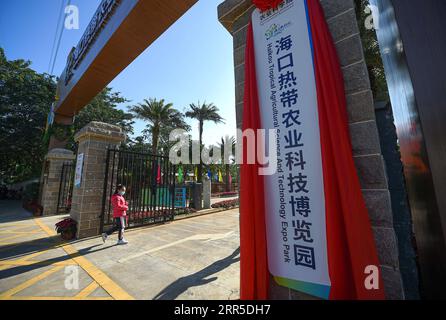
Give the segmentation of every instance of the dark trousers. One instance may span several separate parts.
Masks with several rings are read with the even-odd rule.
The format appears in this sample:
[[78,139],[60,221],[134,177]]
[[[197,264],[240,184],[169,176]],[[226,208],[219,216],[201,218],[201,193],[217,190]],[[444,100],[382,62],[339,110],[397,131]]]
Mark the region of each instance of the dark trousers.
[[112,234],[117,231],[118,231],[118,236],[119,240],[122,240],[123,236],[123,232],[125,227],[125,217],[121,217],[119,218],[114,218],[114,224],[112,228],[105,233],[108,235],[108,236]]

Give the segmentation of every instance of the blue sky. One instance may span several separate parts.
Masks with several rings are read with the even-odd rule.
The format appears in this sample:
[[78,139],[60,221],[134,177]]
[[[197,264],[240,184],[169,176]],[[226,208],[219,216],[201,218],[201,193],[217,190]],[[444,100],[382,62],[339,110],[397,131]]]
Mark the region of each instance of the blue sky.
[[[200,0],[179,20],[116,78],[110,86],[132,102],[120,106],[124,111],[128,105],[139,103],[145,98],[164,98],[182,112],[191,102],[203,101],[212,102],[221,110],[221,114],[226,120],[226,124],[217,126],[212,123],[205,124],[204,139],[205,144],[215,143],[224,135],[235,135],[235,109],[232,37],[217,20],[217,6],[223,0]],[[61,4],[63,0],[0,0],[0,44],[5,50],[8,59],[24,59],[32,61],[32,68],[39,72],[47,72]],[[97,7],[101,0],[72,0],[71,3],[79,8],[80,30],[64,30],[63,36],[54,70],[54,75],[60,75],[65,66],[66,57],[71,48],[77,44]],[[135,134],[139,134],[146,124],[138,120],[135,126]],[[196,121],[188,120],[193,128],[193,137],[197,140],[198,133]]]

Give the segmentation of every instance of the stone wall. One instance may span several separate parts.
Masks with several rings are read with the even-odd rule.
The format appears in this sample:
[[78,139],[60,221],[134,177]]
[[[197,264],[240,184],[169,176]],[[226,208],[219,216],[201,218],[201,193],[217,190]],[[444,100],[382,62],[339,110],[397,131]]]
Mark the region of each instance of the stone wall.
[[414,249],[415,238],[413,227],[411,214],[403,171],[403,166],[399,149],[397,134],[392,109],[390,103],[384,102],[375,102],[375,111],[380,139],[381,148],[385,162],[393,213],[393,225],[398,241],[400,270],[404,286],[404,290],[405,298],[412,300],[420,299],[420,292],[417,262],[417,255]]
[[125,138],[125,135],[120,127],[98,122],[92,122],[77,133],[74,140],[79,143],[78,150],[78,154],[84,154],[84,160],[80,187],[74,186],[71,213],[71,217],[78,222],[78,227],[77,238],[84,238],[98,235],[100,228],[100,218],[102,210],[106,164],[107,153],[109,148],[117,148]]
[[45,216],[50,215],[56,215],[58,203],[61,179],[62,169],[64,163],[71,163],[74,159],[74,155],[72,151],[64,149],[53,149],[48,152],[45,158],[46,165],[46,169],[43,175],[43,183],[41,195],[41,204],[43,207],[43,213]]
[[[399,266],[397,241],[393,227],[392,209],[384,162],[382,157],[380,143],[374,111],[374,104],[367,67],[365,62],[353,0],[320,0],[334,41],[337,49],[344,77],[345,91],[347,99],[347,107],[354,158],[357,168],[366,204],[369,210],[370,219],[372,224],[384,279],[386,295],[388,299],[404,299],[404,295]],[[250,0],[225,0],[218,8],[219,20],[233,36],[237,127],[242,128],[244,82],[244,60],[247,26],[254,8]],[[279,286],[271,280],[271,297],[278,299],[306,299],[310,297]]]

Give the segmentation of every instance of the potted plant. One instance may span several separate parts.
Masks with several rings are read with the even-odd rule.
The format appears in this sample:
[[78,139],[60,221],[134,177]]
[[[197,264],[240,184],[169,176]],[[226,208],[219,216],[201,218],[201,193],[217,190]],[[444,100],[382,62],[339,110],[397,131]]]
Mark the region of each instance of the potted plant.
[[77,222],[74,220],[70,218],[66,218],[55,225],[56,226],[56,230],[58,234],[60,233],[63,240],[67,240],[68,241],[74,239],[76,235],[77,227]]

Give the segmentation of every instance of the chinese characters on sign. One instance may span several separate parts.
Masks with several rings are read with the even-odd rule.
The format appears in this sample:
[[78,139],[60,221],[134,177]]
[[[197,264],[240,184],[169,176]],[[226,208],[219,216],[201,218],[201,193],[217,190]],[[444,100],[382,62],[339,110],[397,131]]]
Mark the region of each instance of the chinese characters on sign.
[[277,277],[325,286],[331,286],[328,274],[323,180],[321,152],[316,90],[312,51],[307,20],[305,0],[286,0],[275,10],[271,10],[261,13],[257,10],[252,15],[253,24],[257,78],[262,126],[265,129],[276,129],[278,171],[275,175],[265,177],[265,194],[269,196],[265,201],[267,226],[268,256],[270,272]]
[[185,208],[186,206],[186,188],[175,188],[174,203],[175,207],[178,208]]
[[84,159],[84,154],[82,153],[77,156],[77,158],[75,172],[75,181],[74,185],[77,189],[78,188],[81,186],[82,178],[83,167]]
[[103,0],[99,6],[86,30],[77,46],[70,52],[66,69],[65,82],[64,82],[66,86],[72,78],[75,70],[80,63],[90,47],[96,38],[101,29],[107,23],[108,19],[113,13],[113,11],[120,2],[122,0]]
[[[310,199],[305,195],[310,192],[307,188],[309,176],[305,175],[306,164],[304,153],[303,133],[300,127],[302,123],[299,120],[301,106],[298,103],[299,96],[292,49],[293,45],[292,36],[289,34],[275,41],[275,57],[279,82],[279,87],[278,96],[280,97],[279,112],[282,123],[285,127],[284,136],[286,143],[284,147],[286,151],[285,157],[286,165],[285,169],[288,189],[288,197],[284,200],[289,202],[293,208],[298,209],[292,211],[292,236],[296,243],[293,245],[294,263],[300,266],[316,269],[316,263],[314,260],[314,248],[310,244],[314,242],[311,236],[311,229],[312,223],[307,221],[311,212],[310,205]],[[284,261],[289,262],[289,254],[287,254]],[[306,208],[303,212],[300,208]]]

